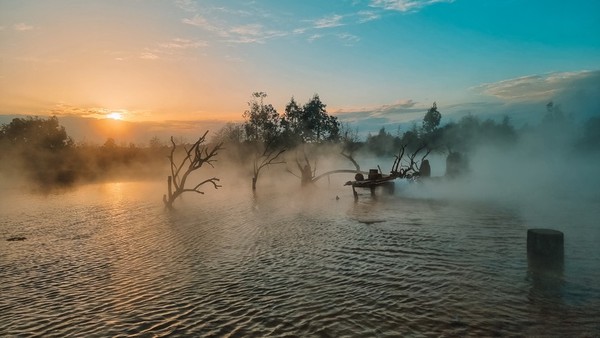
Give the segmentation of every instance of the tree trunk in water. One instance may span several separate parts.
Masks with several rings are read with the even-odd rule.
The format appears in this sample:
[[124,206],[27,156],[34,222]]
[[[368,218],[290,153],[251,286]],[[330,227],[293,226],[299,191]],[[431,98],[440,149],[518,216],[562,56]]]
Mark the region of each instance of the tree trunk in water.
[[173,207],[173,202],[172,183],[172,176],[168,176],[168,195],[163,195],[163,201],[166,207],[170,209],[174,208]]
[[257,177],[253,177],[252,180],[252,190],[255,191],[256,189],[256,187]]

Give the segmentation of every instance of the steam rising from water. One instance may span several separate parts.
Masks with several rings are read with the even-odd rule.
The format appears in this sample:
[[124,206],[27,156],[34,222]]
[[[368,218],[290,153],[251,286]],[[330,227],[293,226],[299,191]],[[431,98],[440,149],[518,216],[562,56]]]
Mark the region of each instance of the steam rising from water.
[[280,336],[347,335],[373,336],[414,334],[419,335],[509,335],[546,333],[553,335],[593,332],[597,327],[600,291],[597,287],[600,276],[579,254],[595,247],[583,242],[566,245],[567,264],[562,282],[547,289],[536,282],[536,276],[528,273],[524,242],[526,224],[510,210],[497,208],[481,203],[464,203],[383,196],[372,200],[366,192],[356,204],[349,190],[334,184],[311,191],[284,194],[265,186],[253,197],[248,187],[215,191],[206,196],[190,195],[179,202],[177,212],[165,211],[158,196],[163,184],[137,183],[107,183],[49,196],[20,195],[2,200],[1,235],[20,234],[28,239],[21,242],[0,242],[0,294],[0,334],[5,335],[102,335]]
[[[124,335],[261,336],[270,335],[329,336],[440,335],[479,336],[533,334],[564,335],[598,333],[600,314],[599,233],[599,160],[595,157],[546,138],[522,139],[515,148],[481,147],[470,155],[470,173],[457,180],[436,179],[421,183],[397,182],[396,196],[370,197],[368,192],[361,192],[359,203],[354,203],[351,190],[341,184],[352,177],[338,176],[319,181],[315,188],[300,190],[300,181],[285,171],[285,166],[271,166],[261,173],[257,195],[251,194],[249,171],[219,159],[215,169],[202,170],[190,180],[220,176],[223,189],[205,188],[206,195],[189,194],[176,203],[176,212],[166,212],[159,199],[167,188],[162,176],[159,183],[105,183],[42,196],[6,188],[0,199],[0,236],[23,236],[27,240],[16,242],[0,241],[0,335]],[[526,228],[550,227],[565,232],[565,268],[556,281],[546,286],[528,267],[525,251]],[[318,171],[353,167],[335,155],[318,158]],[[362,168],[389,167],[393,159],[364,160],[357,156]],[[445,164],[443,157],[432,157],[433,174],[441,175]]]

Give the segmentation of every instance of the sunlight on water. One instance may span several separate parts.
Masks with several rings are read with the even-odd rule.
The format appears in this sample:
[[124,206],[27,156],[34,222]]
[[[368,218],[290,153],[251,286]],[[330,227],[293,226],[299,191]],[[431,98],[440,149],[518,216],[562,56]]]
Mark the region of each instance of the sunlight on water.
[[[600,332],[600,254],[592,238],[598,234],[589,223],[577,224],[591,236],[582,236],[577,228],[565,229],[565,269],[539,272],[527,262],[525,243],[527,224],[521,212],[479,203],[382,196],[374,199],[366,194],[355,204],[349,190],[330,188],[286,194],[264,191],[254,196],[245,188],[230,195],[217,190],[202,196],[184,196],[173,213],[164,209],[161,200],[163,186],[149,183],[106,183],[44,196],[9,191],[2,198],[0,228],[0,336],[42,335],[49,336],[179,335],[184,336],[435,336],[554,335],[558,336],[593,335]],[[26,238],[20,241],[6,241],[15,235]]]

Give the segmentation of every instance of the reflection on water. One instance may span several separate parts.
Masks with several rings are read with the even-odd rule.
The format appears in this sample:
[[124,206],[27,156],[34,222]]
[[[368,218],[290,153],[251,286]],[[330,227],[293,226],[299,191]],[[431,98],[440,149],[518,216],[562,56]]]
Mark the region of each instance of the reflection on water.
[[[0,336],[40,335],[45,336],[181,335],[200,336],[436,336],[551,335],[558,336],[597,335],[600,330],[600,251],[569,229],[565,230],[565,263],[557,269],[545,269],[528,262],[525,243],[527,225],[516,212],[484,205],[391,197],[362,198],[355,205],[350,191],[331,189],[290,194],[260,192],[254,198],[248,190],[229,195],[220,190],[204,196],[185,196],[174,213],[162,208],[161,193],[154,184],[116,183],[87,186],[75,191],[47,196],[5,193],[0,205]],[[25,241],[5,241],[11,236],[24,236]]]

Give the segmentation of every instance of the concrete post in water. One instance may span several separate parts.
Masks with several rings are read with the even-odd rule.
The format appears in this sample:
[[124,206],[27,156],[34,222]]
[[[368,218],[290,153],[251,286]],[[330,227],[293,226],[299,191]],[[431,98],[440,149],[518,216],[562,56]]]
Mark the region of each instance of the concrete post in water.
[[431,175],[431,168],[428,160],[426,159],[424,160],[423,160],[421,165],[420,168],[420,177],[430,177]]
[[529,256],[535,256],[539,258],[556,259],[562,259],[564,254],[564,236],[562,232],[550,229],[529,229],[527,233],[527,251]]
[[563,292],[564,248],[564,236],[562,232],[550,229],[528,229],[527,238],[528,275],[532,283],[532,287],[530,291],[530,299],[537,301],[542,299],[541,305],[549,299],[560,299]]

